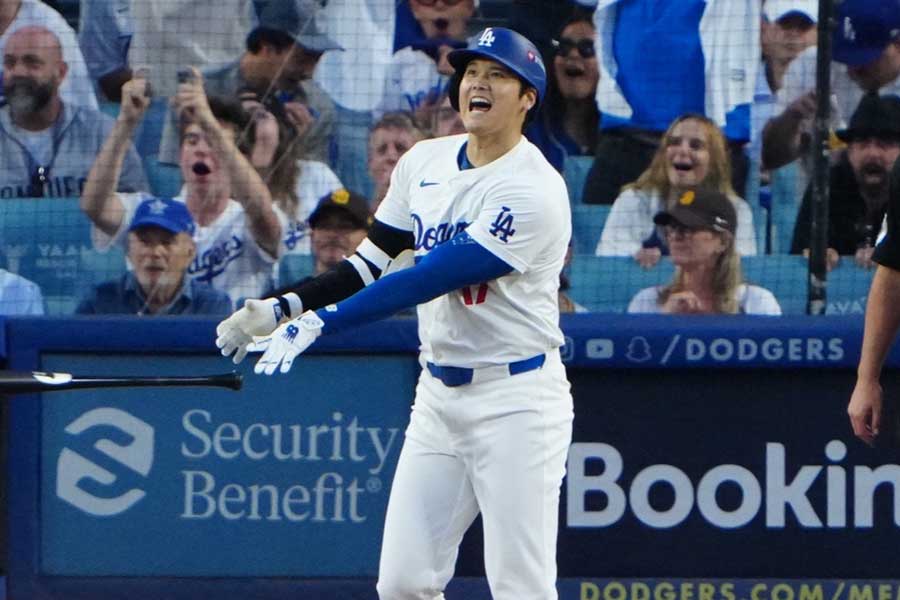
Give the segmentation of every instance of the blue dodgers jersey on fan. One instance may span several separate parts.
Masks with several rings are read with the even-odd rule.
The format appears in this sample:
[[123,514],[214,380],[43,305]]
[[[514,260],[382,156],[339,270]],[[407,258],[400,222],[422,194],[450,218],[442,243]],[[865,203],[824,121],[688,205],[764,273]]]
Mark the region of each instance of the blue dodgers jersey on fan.
[[485,166],[462,170],[456,160],[467,138],[465,134],[420,142],[401,158],[391,177],[391,185],[374,218],[389,226],[413,232],[416,258],[420,258],[464,231],[481,246],[514,269],[512,273],[491,281],[450,292],[418,307],[421,348],[424,359],[444,366],[479,367],[527,359],[562,345],[557,299],[559,278],[571,233],[570,207],[564,181],[536,148],[524,138],[509,152]]

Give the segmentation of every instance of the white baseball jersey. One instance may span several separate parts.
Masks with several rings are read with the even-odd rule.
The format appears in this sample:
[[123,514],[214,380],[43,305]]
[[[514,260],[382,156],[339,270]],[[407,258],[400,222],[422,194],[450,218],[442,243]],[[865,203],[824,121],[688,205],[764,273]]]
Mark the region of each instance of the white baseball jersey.
[[[250,230],[244,209],[238,202],[230,199],[225,209],[213,223],[205,226],[195,225],[194,239],[196,246],[196,255],[188,270],[188,276],[227,293],[233,302],[243,298],[258,298],[272,287],[273,266],[278,257],[271,256],[257,244]],[[142,200],[153,197],[142,193],[118,193],[125,210],[120,228],[114,235],[109,236],[97,228],[92,226],[92,237],[95,248],[102,251],[114,244],[127,245],[127,233],[138,205]],[[176,196],[175,200],[184,201],[183,196]]]
[[563,345],[557,300],[559,278],[571,233],[571,215],[565,183],[536,147],[522,137],[520,142],[506,154],[483,167],[460,170],[457,159],[468,138],[466,134],[419,142],[400,159],[392,174],[389,190],[374,217],[387,225],[414,233],[417,260],[464,229],[482,246],[514,268],[513,272],[490,282],[451,292],[418,307],[420,346],[423,359],[444,366],[477,368],[530,358]]
[[299,160],[300,168],[300,174],[295,188],[298,198],[298,205],[294,215],[286,215],[277,204],[275,209],[287,224],[283,229],[282,241],[283,247],[282,254],[300,254],[307,255],[311,253],[311,248],[309,236],[308,218],[316,208],[320,199],[343,187],[340,180],[327,164],[318,161],[306,160]]

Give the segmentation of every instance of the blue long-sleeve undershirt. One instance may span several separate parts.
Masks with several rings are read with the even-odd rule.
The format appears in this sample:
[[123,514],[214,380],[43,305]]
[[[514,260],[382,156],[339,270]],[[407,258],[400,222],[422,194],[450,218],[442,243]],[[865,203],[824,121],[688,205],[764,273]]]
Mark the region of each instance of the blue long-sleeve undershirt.
[[336,305],[336,309],[321,308],[315,312],[324,322],[323,333],[326,334],[386,318],[402,310],[431,300],[449,292],[495,279],[513,271],[512,267],[472,239],[466,232],[462,232],[446,243],[439,245],[422,258],[415,266],[384,276]]

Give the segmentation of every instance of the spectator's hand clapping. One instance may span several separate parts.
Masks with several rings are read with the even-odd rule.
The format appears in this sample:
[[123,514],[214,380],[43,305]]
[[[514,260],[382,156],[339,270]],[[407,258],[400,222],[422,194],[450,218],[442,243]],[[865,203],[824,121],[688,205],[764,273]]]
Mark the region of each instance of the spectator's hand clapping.
[[662,254],[660,248],[656,247],[651,247],[649,248],[641,248],[634,256],[635,259],[642,268],[649,269],[655,266],[659,261]]
[[698,297],[691,291],[674,292],[669,296],[662,308],[662,313],[673,314],[693,314],[702,312],[702,305]]
[[150,83],[144,76],[137,76],[124,83],[122,87],[122,94],[121,107],[118,118],[133,126],[139,123],[150,105],[151,99],[147,93]]

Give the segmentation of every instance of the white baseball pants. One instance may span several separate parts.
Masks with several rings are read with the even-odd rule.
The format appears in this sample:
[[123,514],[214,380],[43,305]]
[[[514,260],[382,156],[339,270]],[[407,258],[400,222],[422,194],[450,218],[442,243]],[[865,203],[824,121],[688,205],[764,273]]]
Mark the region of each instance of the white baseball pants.
[[377,588],[380,600],[442,600],[444,587],[451,580],[462,536],[481,511],[484,528],[484,554],[486,573],[494,600],[556,600],[556,559],[559,495],[572,433],[573,410],[570,389],[558,352],[549,352],[543,368],[487,382],[448,388],[424,369],[418,382],[415,402],[394,478],[386,518]]

